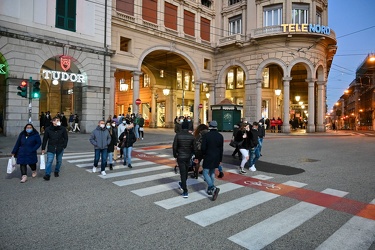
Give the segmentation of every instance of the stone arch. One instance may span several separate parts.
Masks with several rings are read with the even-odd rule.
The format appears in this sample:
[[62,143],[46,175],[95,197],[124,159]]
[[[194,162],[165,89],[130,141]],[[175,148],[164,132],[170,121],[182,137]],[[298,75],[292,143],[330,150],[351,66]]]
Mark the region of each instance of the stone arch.
[[236,60],[231,60],[231,61],[222,66],[222,68],[219,73],[218,78],[218,82],[219,84],[225,82],[226,73],[229,68],[233,66],[237,66],[241,67],[244,71],[246,80],[250,79],[249,71],[248,70],[246,66],[243,62]]
[[314,76],[316,76],[315,78],[319,81],[325,81],[326,79],[326,71],[324,67],[323,63],[319,63],[316,67],[314,72],[315,72]]
[[143,52],[139,57],[138,66],[137,64],[137,69],[141,69],[142,68],[142,64],[146,56],[150,53],[154,51],[163,50],[172,52],[180,56],[185,60],[192,70],[194,75],[195,77],[196,75],[196,80],[194,81],[201,81],[201,76],[198,65],[196,63],[191,56],[184,52],[180,50],[175,49],[174,47],[166,46],[153,46]]
[[308,59],[304,58],[297,58],[293,60],[292,60],[288,66],[288,73],[287,71],[288,76],[291,76],[291,71],[293,67],[294,66],[299,63],[300,63],[306,67],[307,74],[307,78],[310,79],[314,77],[313,72],[314,74],[315,70],[313,64]]
[[256,75],[256,79],[261,79],[262,77],[262,73],[264,68],[268,66],[268,65],[275,64],[282,68],[284,75],[284,77],[289,77],[285,74],[288,74],[287,66],[283,60],[276,58],[269,58],[260,63],[257,70]]

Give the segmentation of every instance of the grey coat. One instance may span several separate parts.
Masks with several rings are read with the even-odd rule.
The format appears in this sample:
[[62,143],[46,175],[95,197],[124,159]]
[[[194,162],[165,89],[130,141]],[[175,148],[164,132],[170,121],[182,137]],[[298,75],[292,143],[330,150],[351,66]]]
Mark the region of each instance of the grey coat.
[[98,127],[93,131],[92,132],[89,140],[92,145],[94,145],[94,148],[97,149],[105,149],[107,148],[111,141],[111,137],[108,130],[105,128],[102,129],[100,126],[96,126]]

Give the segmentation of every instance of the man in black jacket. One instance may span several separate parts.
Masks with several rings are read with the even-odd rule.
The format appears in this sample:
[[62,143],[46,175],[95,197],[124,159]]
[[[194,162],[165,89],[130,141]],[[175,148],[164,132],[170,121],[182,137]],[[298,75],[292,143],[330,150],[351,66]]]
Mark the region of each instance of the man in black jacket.
[[222,135],[217,131],[217,122],[213,120],[209,123],[209,127],[210,131],[203,136],[201,148],[203,155],[203,175],[208,186],[207,193],[212,196],[212,201],[216,200],[217,197],[220,190],[219,188],[215,187],[214,183],[215,177],[215,169],[221,165],[223,154],[223,147],[224,139]]
[[51,167],[56,154],[56,164],[54,172],[54,177],[59,177],[59,174],[64,150],[67,146],[68,140],[68,135],[65,127],[61,126],[60,118],[56,117],[52,119],[52,126],[47,127],[44,133],[43,141],[42,146],[42,153],[43,155],[48,141],[47,154],[47,159],[46,163],[45,176],[43,177],[46,181],[50,181]]
[[177,163],[180,170],[180,174],[181,182],[179,182],[179,186],[183,191],[182,197],[188,198],[188,192],[186,183],[188,176],[188,171],[190,164],[191,158],[194,152],[194,137],[188,130],[189,126],[188,122],[183,122],[181,125],[181,131],[175,135],[173,146],[173,156],[177,159]]

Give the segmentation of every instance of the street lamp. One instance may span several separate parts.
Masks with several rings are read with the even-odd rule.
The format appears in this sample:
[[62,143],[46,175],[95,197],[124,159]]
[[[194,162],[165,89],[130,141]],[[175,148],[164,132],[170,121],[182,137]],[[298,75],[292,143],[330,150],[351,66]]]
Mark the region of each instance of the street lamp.
[[279,89],[275,89],[275,94],[276,96],[280,96],[281,95],[281,91],[283,90]]
[[295,99],[298,103],[299,102],[301,97],[298,95],[296,97],[295,95]]

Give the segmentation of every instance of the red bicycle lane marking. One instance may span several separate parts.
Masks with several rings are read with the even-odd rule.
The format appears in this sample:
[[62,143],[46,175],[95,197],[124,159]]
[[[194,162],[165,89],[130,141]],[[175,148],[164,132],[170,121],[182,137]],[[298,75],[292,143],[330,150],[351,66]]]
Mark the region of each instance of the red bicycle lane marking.
[[[297,200],[306,202],[342,212],[354,215],[373,220],[375,220],[375,204],[370,204],[358,201],[319,192],[302,188],[295,187],[283,184],[262,180],[247,176],[232,173],[228,172],[225,172],[225,177],[224,175],[223,180],[238,184],[247,187],[249,187],[263,191],[273,193],[282,196],[288,197]],[[259,183],[259,180],[266,185],[246,184],[245,182],[250,182]],[[269,188],[274,186],[274,187],[278,187],[281,189],[273,188]]]
[[[287,197],[297,200],[306,202],[328,208],[338,211],[354,215],[373,220],[375,220],[375,204],[370,204],[358,201],[319,192],[302,188],[287,185],[268,181],[262,180],[247,176],[228,172],[225,172],[225,175],[222,180],[238,184],[247,187],[249,187]],[[140,153],[137,152],[134,156],[138,158],[160,164],[167,165],[173,167],[176,165],[176,161],[155,155],[151,154],[147,155],[146,151]],[[260,185],[245,184],[245,182],[258,182],[260,181],[268,186]],[[266,188],[272,186],[278,187],[281,189],[274,189]]]

